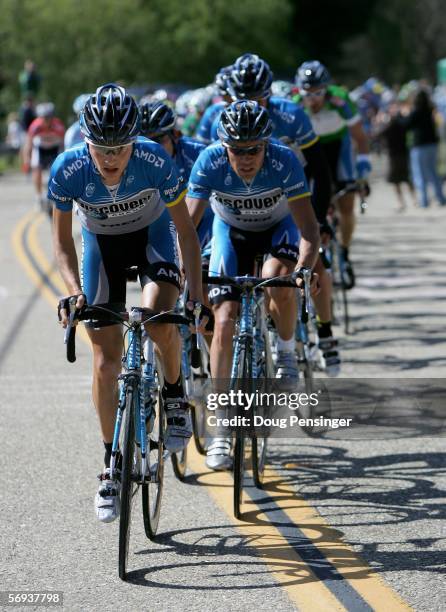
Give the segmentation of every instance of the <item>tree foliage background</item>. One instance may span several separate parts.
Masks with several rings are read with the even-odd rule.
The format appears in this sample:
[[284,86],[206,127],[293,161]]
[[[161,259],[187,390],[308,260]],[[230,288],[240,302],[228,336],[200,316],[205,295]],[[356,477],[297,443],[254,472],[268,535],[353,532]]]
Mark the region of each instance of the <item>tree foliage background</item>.
[[40,99],[53,99],[63,117],[69,113],[73,98],[80,93],[94,90],[98,84],[111,80],[119,80],[127,84],[170,83],[198,86],[211,82],[216,71],[246,51],[256,52],[267,60],[278,77],[292,78],[297,67],[304,59],[317,58],[326,63],[339,80],[352,85],[374,74],[390,83],[421,77],[434,78],[436,60],[446,55],[446,9],[442,9],[444,0],[324,0],[0,0],[0,105],[3,111],[16,108],[19,98],[18,75],[27,57],[35,61],[43,80]]

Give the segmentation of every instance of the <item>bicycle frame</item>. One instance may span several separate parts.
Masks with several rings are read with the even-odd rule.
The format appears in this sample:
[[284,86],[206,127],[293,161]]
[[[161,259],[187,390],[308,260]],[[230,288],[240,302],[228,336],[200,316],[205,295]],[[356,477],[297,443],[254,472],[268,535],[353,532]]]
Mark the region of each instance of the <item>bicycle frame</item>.
[[[135,427],[135,439],[140,448],[141,458],[141,472],[138,476],[142,482],[146,482],[147,462],[146,453],[147,449],[146,430],[146,420],[147,416],[146,405],[151,399],[151,394],[156,385],[155,376],[155,363],[153,343],[142,328],[140,323],[134,323],[130,328],[128,334],[128,347],[123,361],[125,372],[118,377],[121,382],[120,386],[118,406],[113,439],[110,466],[110,479],[114,478],[115,474],[119,440],[127,394],[132,392],[133,400]],[[141,377],[141,366],[143,362],[141,358],[141,349],[143,345],[144,351],[144,362]]]

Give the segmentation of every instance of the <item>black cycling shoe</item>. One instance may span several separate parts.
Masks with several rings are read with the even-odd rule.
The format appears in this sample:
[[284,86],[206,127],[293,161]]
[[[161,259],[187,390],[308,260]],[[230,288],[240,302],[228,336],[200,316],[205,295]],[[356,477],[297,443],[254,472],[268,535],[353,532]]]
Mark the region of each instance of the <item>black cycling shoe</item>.
[[341,254],[341,263],[340,261],[341,269],[341,278],[342,284],[344,289],[348,290],[352,289],[355,285],[355,276],[352,264],[349,258],[348,249],[342,247]]

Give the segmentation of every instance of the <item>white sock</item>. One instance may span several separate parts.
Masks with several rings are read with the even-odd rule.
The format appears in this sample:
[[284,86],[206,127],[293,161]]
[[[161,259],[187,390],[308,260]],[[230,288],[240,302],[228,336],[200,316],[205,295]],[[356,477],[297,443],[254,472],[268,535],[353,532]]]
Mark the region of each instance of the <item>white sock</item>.
[[294,352],[295,346],[295,340],[292,336],[292,338],[288,340],[283,340],[279,335],[278,337],[277,346],[277,350],[280,352]]

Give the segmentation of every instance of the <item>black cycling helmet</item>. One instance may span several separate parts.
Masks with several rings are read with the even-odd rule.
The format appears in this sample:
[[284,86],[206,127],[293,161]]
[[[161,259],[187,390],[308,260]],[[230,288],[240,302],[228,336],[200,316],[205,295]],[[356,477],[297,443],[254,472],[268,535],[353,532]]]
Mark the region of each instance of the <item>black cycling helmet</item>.
[[140,109],[141,115],[141,131],[143,135],[149,138],[155,137],[164,134],[168,133],[175,127],[176,117],[172,108],[168,105],[160,101],[156,102],[149,102],[141,105]]
[[267,140],[271,136],[272,130],[272,124],[267,110],[256,102],[251,100],[239,100],[234,102],[224,109],[221,115],[217,129],[217,133],[220,140],[225,143],[236,143],[263,140]]
[[231,72],[233,67],[230,65],[224,67],[220,69],[215,78],[215,85],[220,96],[224,96],[229,94],[229,88]]
[[273,74],[268,64],[258,56],[254,54],[246,53],[238,58],[235,62],[231,71],[228,92],[234,100],[239,99],[245,99],[262,98],[266,97],[270,94],[270,90],[273,79]]
[[295,82],[299,89],[307,90],[313,87],[323,86],[329,84],[331,80],[330,74],[325,66],[317,60],[303,62],[299,68],[298,68],[296,73]]
[[138,107],[134,99],[128,94],[124,88],[113,83],[108,83],[98,88],[94,94],[90,96],[80,114],[80,129],[87,142],[103,146],[120,146],[134,141],[139,133],[140,127],[140,116]]

